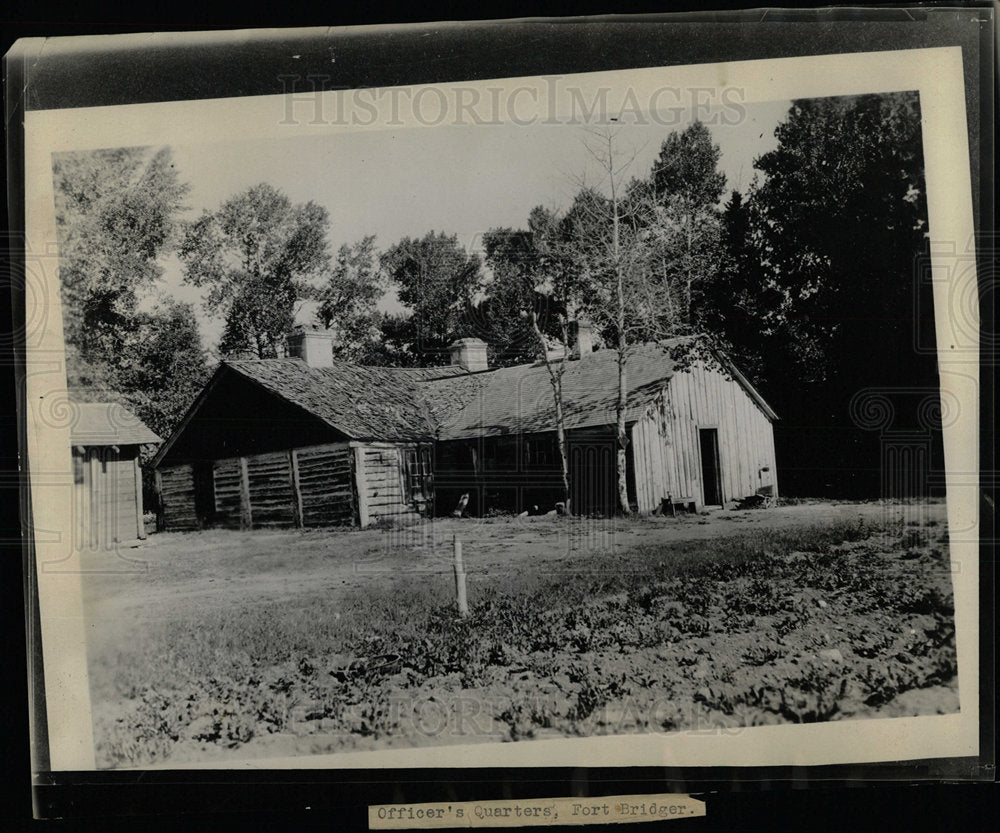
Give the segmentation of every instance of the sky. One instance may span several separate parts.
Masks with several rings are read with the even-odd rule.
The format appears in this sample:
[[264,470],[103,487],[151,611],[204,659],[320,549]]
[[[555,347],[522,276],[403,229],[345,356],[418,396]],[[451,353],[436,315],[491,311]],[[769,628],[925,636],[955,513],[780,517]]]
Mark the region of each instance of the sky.
[[[267,182],[285,193],[295,204],[312,200],[329,211],[331,251],[373,233],[382,251],[404,237],[421,237],[431,230],[456,235],[468,251],[478,251],[482,233],[493,227],[524,227],[530,210],[538,204],[557,210],[568,208],[581,181],[601,187],[601,174],[584,144],[588,134],[578,125],[537,123],[530,125],[447,125],[431,128],[387,128],[375,131],[195,145],[174,145],[174,159],[182,181],[191,185],[185,218],[192,219],[257,183]],[[701,114],[721,150],[720,168],[727,176],[727,191],[747,188],[754,174],[753,159],[775,147],[774,130],[788,112],[789,100],[745,105],[746,118],[734,126]],[[632,159],[629,174],[646,177],[668,133],[685,128],[683,121],[676,126],[624,124],[616,137],[622,160]],[[200,306],[203,291],[183,283],[181,264],[172,254],[162,261],[165,270],[161,293],[195,304],[205,346],[212,350],[219,339],[223,322],[206,317]],[[399,309],[391,292],[381,303],[383,310]],[[307,305],[298,316],[302,322],[311,316]]]

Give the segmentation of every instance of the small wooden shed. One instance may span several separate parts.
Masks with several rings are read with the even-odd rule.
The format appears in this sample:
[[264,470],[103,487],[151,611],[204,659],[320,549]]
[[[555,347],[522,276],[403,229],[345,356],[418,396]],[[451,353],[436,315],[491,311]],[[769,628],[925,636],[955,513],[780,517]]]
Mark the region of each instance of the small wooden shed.
[[74,483],[74,532],[79,549],[108,549],[117,544],[132,544],[146,537],[143,519],[142,479],[140,465],[140,446],[160,443],[161,439],[130,411],[117,403],[97,403],[74,403],[76,417],[71,429],[72,459]]

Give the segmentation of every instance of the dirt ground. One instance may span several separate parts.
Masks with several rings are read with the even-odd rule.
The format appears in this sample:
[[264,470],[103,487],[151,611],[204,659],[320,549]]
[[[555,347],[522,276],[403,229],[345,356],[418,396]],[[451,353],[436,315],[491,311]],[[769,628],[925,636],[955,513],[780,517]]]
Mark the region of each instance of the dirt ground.
[[[100,766],[121,766],[427,745],[954,712],[957,708],[944,504],[811,503],[671,518],[597,519],[547,517],[443,520],[402,528],[154,534],[141,548],[91,558],[84,585],[93,708]],[[683,569],[663,572],[665,560],[711,554],[720,541],[779,541],[819,527],[894,530],[894,538],[859,532],[856,540],[772,555],[765,545],[761,561],[688,580]],[[453,539],[461,539],[474,616],[466,623],[442,622],[440,612],[453,598]],[[629,582],[630,557],[646,571]]]
[[239,607],[251,600],[293,598],[300,592],[321,589],[334,595],[373,584],[397,580],[403,575],[453,575],[453,538],[460,537],[469,582],[525,565],[533,570],[573,571],[574,559],[582,553],[627,551],[639,545],[710,539],[754,529],[776,530],[857,519],[872,523],[924,516],[944,521],[944,505],[909,506],[868,503],[821,503],[814,502],[762,510],[718,511],[705,515],[679,515],[676,519],[654,516],[637,519],[565,519],[554,517],[436,519],[416,526],[393,529],[322,529],[237,532],[226,530],[152,534],[142,546],[112,554],[91,554],[83,566],[94,571],[84,583],[87,619],[127,622],[129,615],[140,611],[147,617],[181,617],[206,605]]

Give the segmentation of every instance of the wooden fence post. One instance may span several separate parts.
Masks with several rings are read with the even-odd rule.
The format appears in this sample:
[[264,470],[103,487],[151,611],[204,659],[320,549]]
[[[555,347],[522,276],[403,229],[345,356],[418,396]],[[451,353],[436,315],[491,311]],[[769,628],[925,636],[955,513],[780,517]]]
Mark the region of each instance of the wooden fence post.
[[454,566],[457,601],[459,614],[462,618],[468,615],[468,608],[466,586],[466,572],[465,574],[462,552],[462,544],[457,535],[453,538],[454,552]]

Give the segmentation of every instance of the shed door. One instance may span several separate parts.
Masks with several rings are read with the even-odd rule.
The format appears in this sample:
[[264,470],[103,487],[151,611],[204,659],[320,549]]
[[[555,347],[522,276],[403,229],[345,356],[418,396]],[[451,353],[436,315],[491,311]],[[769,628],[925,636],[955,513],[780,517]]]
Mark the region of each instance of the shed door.
[[722,505],[721,478],[717,429],[699,429],[699,434],[703,490],[704,505]]
[[113,447],[102,449],[96,449],[99,459],[97,464],[98,474],[97,490],[99,494],[100,517],[97,522],[105,528],[100,536],[105,544],[130,541],[138,538],[138,522],[137,517],[135,467],[131,455],[123,455]]

